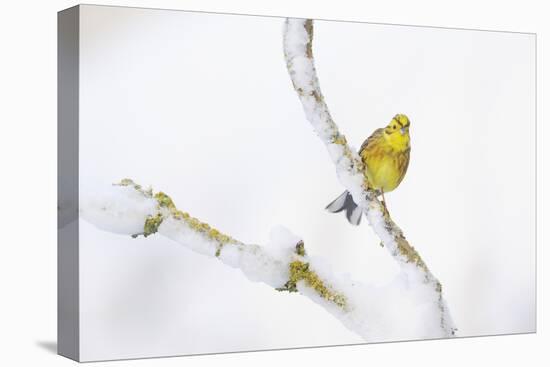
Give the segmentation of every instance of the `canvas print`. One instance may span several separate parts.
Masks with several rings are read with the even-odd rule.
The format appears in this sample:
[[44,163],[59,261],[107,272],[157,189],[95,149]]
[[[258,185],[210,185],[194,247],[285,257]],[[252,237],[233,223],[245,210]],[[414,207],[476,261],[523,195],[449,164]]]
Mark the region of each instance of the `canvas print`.
[[82,5],[59,12],[59,354],[82,361],[89,361],[434,339],[535,332],[535,38],[533,34],[134,8]]

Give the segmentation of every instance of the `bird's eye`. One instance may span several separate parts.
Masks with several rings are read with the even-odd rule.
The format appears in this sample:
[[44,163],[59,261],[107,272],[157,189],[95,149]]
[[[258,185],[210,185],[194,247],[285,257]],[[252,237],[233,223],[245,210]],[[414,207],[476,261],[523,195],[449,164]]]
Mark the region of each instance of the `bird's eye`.
[[393,129],[396,129],[398,127],[395,125],[393,125]]

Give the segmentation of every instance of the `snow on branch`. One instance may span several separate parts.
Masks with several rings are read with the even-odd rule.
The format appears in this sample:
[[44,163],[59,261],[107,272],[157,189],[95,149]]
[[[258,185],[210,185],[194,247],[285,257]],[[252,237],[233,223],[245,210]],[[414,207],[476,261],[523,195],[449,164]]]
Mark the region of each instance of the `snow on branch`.
[[162,192],[155,193],[150,189],[145,189],[128,178],[103,190],[97,190],[90,196],[82,198],[80,210],[81,217],[98,228],[110,232],[135,237],[139,236],[162,235],[197,253],[220,260],[224,264],[240,270],[251,281],[264,283],[278,291],[298,292],[318,304],[335,317],[346,327],[368,341],[384,341],[444,337],[438,321],[431,317],[437,310],[435,295],[423,282],[411,282],[407,278],[399,277],[384,287],[376,287],[354,281],[346,276],[334,274],[325,260],[307,255],[304,243],[301,239],[282,227],[272,231],[269,242],[266,246],[244,243],[230,236],[178,209],[170,197]]
[[262,282],[280,291],[296,292],[303,288],[308,288],[307,293],[344,311],[348,309],[346,297],[338,291],[322,276],[311,267],[303,241],[282,227],[271,232],[270,243],[267,247],[244,243],[222,233],[217,229],[178,209],[170,197],[163,192],[153,193],[152,189],[146,189],[129,179],[125,179],[102,193],[98,192],[84,200],[79,213],[83,218],[100,229],[114,233],[129,235],[135,238],[141,235],[145,237],[157,233],[173,240],[200,254],[219,259],[222,263],[241,270],[250,280]]
[[373,193],[368,190],[365,181],[364,166],[358,154],[348,146],[345,136],[339,132],[338,128],[331,116],[321,91],[314,63],[313,48],[313,21],[304,19],[286,19],[284,33],[284,50],[288,71],[295,89],[302,104],[306,117],[326,147],[332,160],[336,166],[337,175],[341,183],[351,194],[355,203],[361,207],[366,215],[371,226],[382,241],[384,246],[401,267],[401,276],[409,281],[409,290],[429,291],[433,300],[437,306],[432,315],[424,315],[438,320],[440,330],[432,337],[454,337],[456,329],[443,296],[441,284],[429,270],[417,251],[409,244],[402,231],[394,222]]

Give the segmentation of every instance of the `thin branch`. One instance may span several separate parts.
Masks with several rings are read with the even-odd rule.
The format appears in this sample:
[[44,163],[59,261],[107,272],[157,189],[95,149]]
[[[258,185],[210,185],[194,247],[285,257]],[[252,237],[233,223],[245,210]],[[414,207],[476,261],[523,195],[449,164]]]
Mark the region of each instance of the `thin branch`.
[[439,311],[437,316],[444,335],[449,337],[455,335],[456,330],[445,301],[442,295],[442,288],[441,284],[430,271],[415,248],[408,242],[402,231],[395,223],[372,192],[367,189],[364,172],[365,167],[356,152],[352,151],[348,145],[345,136],[339,132],[338,128],[332,118],[320,88],[319,82],[314,64],[313,47],[313,21],[302,19],[287,19],[285,23],[284,38],[284,49],[287,67],[294,87],[302,104],[306,117],[326,146],[331,157],[336,166],[337,175],[341,183],[351,194],[355,203],[361,207],[366,215],[370,224],[386,248],[401,267],[401,271],[406,274],[408,278],[421,280],[432,289],[436,296]]

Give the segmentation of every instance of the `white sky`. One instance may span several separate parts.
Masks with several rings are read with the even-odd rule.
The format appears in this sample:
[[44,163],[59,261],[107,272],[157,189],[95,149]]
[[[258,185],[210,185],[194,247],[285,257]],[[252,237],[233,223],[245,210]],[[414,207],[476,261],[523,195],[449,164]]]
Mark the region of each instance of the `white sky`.
[[[327,153],[307,122],[286,71],[282,50],[282,19],[151,10],[84,6],[81,13],[80,78],[80,177],[82,194],[93,193],[94,188],[127,177],[169,193],[180,208],[245,242],[265,244],[271,227],[282,224],[303,237],[308,253],[326,258],[337,272],[350,273],[353,278],[383,284],[396,274],[398,269],[364,221],[360,228],[351,227],[342,215],[327,214],[322,208],[342,191]],[[411,119],[412,152],[409,172],[399,188],[386,196],[391,214],[440,281],[461,336],[535,331],[534,169],[534,35],[318,21],[315,25],[314,49],[321,86],[333,116],[348,139],[357,148],[373,130],[386,124],[395,113],[406,113]],[[362,341],[314,303],[298,295],[280,294],[261,284],[249,283],[242,274],[160,237],[132,239],[100,231],[81,220],[80,236],[81,286],[81,354],[83,359],[105,359],[335,344],[357,343]]]

